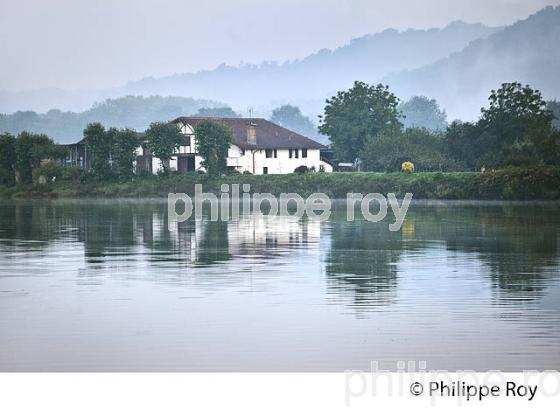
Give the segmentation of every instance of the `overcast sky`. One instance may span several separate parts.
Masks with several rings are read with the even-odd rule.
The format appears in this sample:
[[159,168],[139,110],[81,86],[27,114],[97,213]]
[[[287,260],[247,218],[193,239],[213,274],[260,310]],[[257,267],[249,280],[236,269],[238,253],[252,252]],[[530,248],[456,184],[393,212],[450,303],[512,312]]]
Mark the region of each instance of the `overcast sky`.
[[493,25],[508,24],[523,18],[549,4],[558,5],[560,0],[277,0],[270,1],[236,0],[0,0],[0,89],[17,90],[46,87],[75,88],[91,88],[115,86],[147,76],[159,76],[216,67],[220,62],[234,65],[271,60],[281,61],[303,57],[319,49],[336,47],[355,37],[389,28],[399,29],[441,27],[456,19]]

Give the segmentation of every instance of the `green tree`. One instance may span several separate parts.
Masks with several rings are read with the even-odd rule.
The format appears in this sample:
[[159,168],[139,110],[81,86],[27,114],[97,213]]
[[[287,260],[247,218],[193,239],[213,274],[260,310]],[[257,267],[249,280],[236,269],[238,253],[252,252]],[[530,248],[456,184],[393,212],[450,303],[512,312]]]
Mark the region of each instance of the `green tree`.
[[119,179],[124,181],[131,179],[134,173],[133,170],[133,164],[136,154],[136,149],[139,145],[135,130],[129,129],[124,129],[110,128],[107,132],[113,142],[112,154],[111,155],[113,161],[112,166],[113,171]]
[[299,107],[290,105],[283,105],[273,110],[270,119],[270,121],[296,132],[305,136],[317,136],[317,129],[314,123],[307,117],[303,115]]
[[155,157],[159,158],[162,164],[164,174],[169,173],[169,161],[184,140],[184,136],[176,125],[172,123],[160,122],[152,122],[146,132],[146,136],[148,140],[148,147]]
[[85,143],[92,153],[92,171],[97,178],[104,179],[111,178],[113,175],[110,162],[113,145],[112,134],[106,131],[102,124],[98,123],[91,123],[84,129]]
[[489,108],[482,108],[482,115],[478,124],[485,136],[481,140],[487,152],[492,154],[490,160],[492,166],[529,165],[548,163],[555,160],[558,145],[557,136],[552,127],[553,113],[548,110],[540,92],[527,85],[523,86],[519,83],[505,83],[497,90],[492,90],[489,99]]
[[52,139],[45,135],[39,135],[26,132],[22,132],[17,137],[15,143],[16,180],[22,183],[31,183],[32,179],[33,171],[40,165],[42,160],[49,159],[55,159],[60,155],[60,151],[55,145]]
[[202,164],[210,175],[219,175],[225,172],[227,168],[226,161],[228,150],[231,144],[231,129],[226,126],[215,121],[207,120],[199,123],[195,130],[198,152],[203,158]]
[[446,152],[449,157],[464,164],[465,170],[469,170],[473,171],[479,169],[485,165],[485,147],[480,143],[481,135],[481,131],[477,124],[469,122],[454,121],[448,127],[445,133],[444,139]]
[[15,182],[16,151],[15,150],[16,138],[9,134],[0,135],[0,185],[5,185],[12,186]]
[[399,129],[403,126],[399,120],[400,115],[398,111],[398,98],[389,91],[388,87],[381,84],[374,86],[357,81],[351,89],[339,92],[334,97],[327,99],[319,130],[323,134],[327,135],[331,141],[334,152],[338,160],[347,161],[352,161],[359,156],[368,138],[374,138],[384,131]]
[[430,99],[424,96],[414,96],[409,100],[398,105],[403,118],[403,125],[407,128],[415,127],[420,128],[425,128],[437,132],[444,131],[447,126],[447,116],[445,111],[441,109],[435,99]]

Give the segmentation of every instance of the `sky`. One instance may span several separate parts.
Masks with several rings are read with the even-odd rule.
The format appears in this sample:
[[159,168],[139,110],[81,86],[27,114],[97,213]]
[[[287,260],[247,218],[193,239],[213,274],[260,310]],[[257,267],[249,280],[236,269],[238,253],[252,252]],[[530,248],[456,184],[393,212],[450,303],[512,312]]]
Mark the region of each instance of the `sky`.
[[245,0],[18,0],[0,0],[0,90],[18,91],[52,87],[72,90],[111,87],[148,76],[155,77],[214,68],[220,64],[258,63],[262,61],[282,61],[298,59],[323,48],[335,48],[356,37],[390,28],[400,29],[442,27],[455,20],[493,25],[504,25],[522,19],[548,5],[559,5],[560,0],[282,0],[267,1]]

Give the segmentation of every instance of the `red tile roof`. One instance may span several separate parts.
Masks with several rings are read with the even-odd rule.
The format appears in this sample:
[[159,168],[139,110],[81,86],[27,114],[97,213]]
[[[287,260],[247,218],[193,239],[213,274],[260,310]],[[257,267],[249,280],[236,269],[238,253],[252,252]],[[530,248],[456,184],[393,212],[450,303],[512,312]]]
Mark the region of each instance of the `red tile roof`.
[[[188,124],[194,128],[201,122],[207,120],[215,121],[227,126],[232,130],[232,143],[244,149],[265,149],[282,148],[286,149],[293,148],[322,149],[323,145],[313,140],[262,118],[231,118],[197,117],[179,117],[171,122],[178,123]],[[250,124],[255,125],[256,131],[256,145],[247,144],[247,129]]]

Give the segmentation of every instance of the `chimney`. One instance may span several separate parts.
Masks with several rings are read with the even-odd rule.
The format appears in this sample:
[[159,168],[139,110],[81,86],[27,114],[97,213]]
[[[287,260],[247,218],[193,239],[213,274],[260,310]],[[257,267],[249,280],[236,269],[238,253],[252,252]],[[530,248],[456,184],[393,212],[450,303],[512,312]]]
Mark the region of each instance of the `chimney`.
[[256,123],[252,122],[250,122],[247,126],[247,143],[251,145],[255,145],[257,144],[256,137],[257,139],[256,132]]

